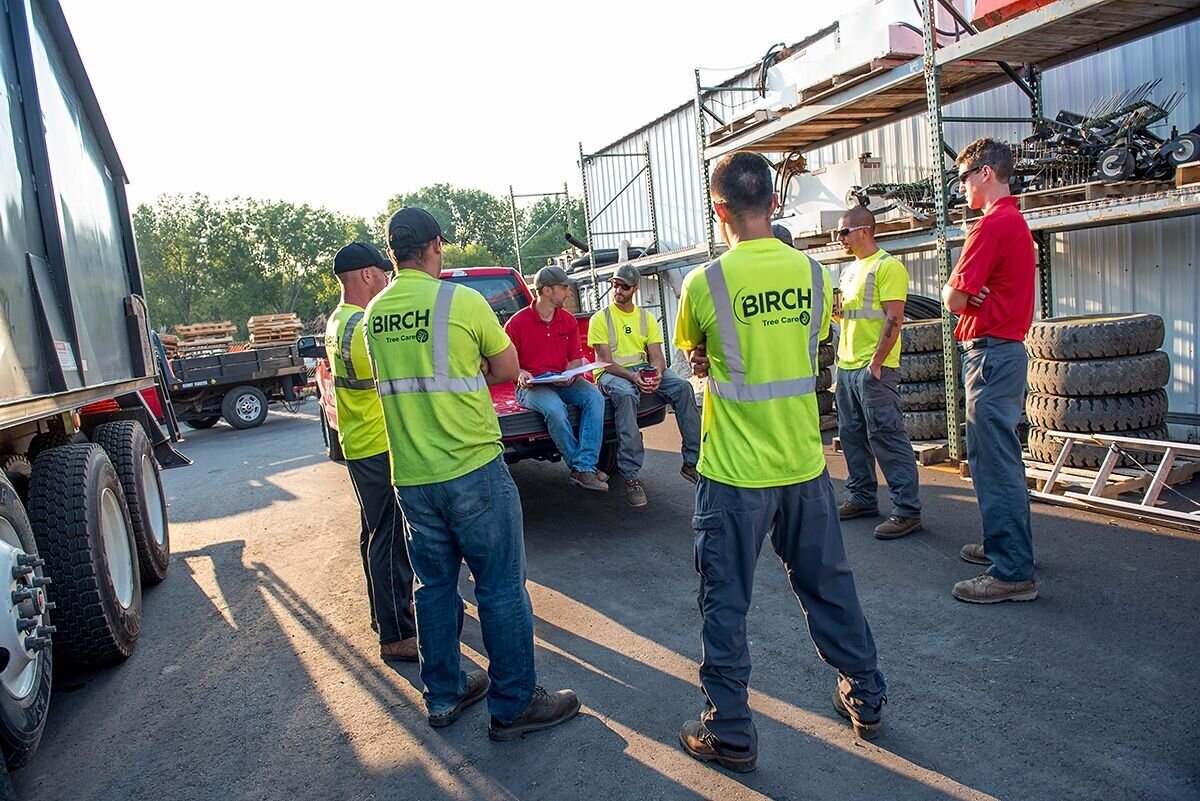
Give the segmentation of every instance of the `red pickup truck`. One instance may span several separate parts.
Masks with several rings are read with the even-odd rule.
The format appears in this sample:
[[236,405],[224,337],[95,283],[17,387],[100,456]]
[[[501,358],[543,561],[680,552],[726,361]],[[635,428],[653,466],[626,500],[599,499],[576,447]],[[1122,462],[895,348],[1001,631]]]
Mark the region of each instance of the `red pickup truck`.
[[[561,460],[561,456],[547,430],[542,415],[519,406],[515,398],[515,384],[507,383],[490,387],[494,407],[498,417],[506,462],[511,464],[524,459]],[[485,297],[503,325],[514,314],[533,302],[533,295],[520,274],[511,268],[497,267],[478,267],[442,271],[440,278],[471,287]],[[321,337],[305,337],[299,342],[301,355],[317,357],[316,382],[318,388],[322,433],[329,457],[337,462],[343,459],[337,435],[337,412],[333,394],[332,378]],[[610,474],[615,471],[617,440],[611,405],[606,401],[604,438],[598,468]],[[638,416],[639,428],[654,425],[665,420],[667,404],[655,394],[642,395]],[[576,314],[579,337],[589,359],[594,355],[587,345],[587,332],[590,315]],[[571,420],[577,423],[577,411],[571,409]]]

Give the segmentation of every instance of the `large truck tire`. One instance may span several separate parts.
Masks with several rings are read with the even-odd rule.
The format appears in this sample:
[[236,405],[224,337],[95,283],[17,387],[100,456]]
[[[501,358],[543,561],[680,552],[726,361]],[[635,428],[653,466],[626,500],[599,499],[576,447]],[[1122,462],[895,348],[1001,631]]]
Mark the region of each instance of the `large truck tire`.
[[597,469],[611,476],[617,472],[617,463],[618,445],[617,441],[603,442],[597,461]]
[[834,393],[827,391],[821,391],[816,393],[817,402],[819,415],[825,415],[834,413]]
[[900,383],[899,388],[901,407],[904,411],[928,411],[946,408],[945,383],[938,381],[928,382]]
[[262,424],[268,414],[268,400],[264,393],[254,386],[242,385],[234,388],[227,392],[222,402],[222,417],[234,428],[243,430],[253,428]]
[[118,421],[97,426],[92,433],[92,440],[103,447],[113,464],[122,485],[137,548],[138,560],[143,586],[158,584],[164,580],[168,570],[170,554],[168,515],[159,467],[147,434],[141,424],[135,421]]
[[947,438],[946,412],[943,410],[904,412],[905,429],[911,441],[919,441],[941,439]]
[[40,554],[46,561],[46,570],[53,583],[52,595],[57,605],[54,642],[58,657],[73,666],[90,667],[119,661],[130,656],[139,638],[142,606],[141,583],[132,528],[120,480],[105,450],[97,444],[69,445],[43,452],[35,461],[30,488],[29,516]]
[[1165,332],[1164,322],[1160,316],[1151,314],[1105,314],[1054,318],[1033,323],[1025,339],[1027,351],[1033,358],[1061,360],[1096,359],[1140,354],[1158,350],[1163,344]]
[[927,382],[942,379],[944,375],[944,361],[943,354],[939,351],[905,354],[901,356],[899,370],[899,378],[902,383]]
[[1031,392],[1026,399],[1026,415],[1031,426],[1058,431],[1113,433],[1155,427],[1165,424],[1168,407],[1167,395],[1163,389],[1150,392],[1126,395],[1070,397]]
[[[1064,442],[1062,439],[1048,436],[1046,428],[1030,427],[1028,435],[1027,447],[1032,458],[1038,461],[1052,464],[1056,462]],[[1075,442],[1067,459],[1066,466],[1080,468],[1095,469],[1100,467],[1109,451],[1106,446]],[[1118,467],[1135,467],[1135,459],[1144,466],[1155,465],[1161,461],[1162,453],[1147,451],[1140,451],[1135,447],[1122,447],[1130,456],[1122,455],[1117,462]],[[1167,426],[1163,425],[1149,428],[1119,432],[1118,436],[1145,439],[1165,440],[1168,436]]]
[[1170,359],[1164,351],[1153,351],[1149,353],[1122,357],[1068,361],[1031,358],[1028,368],[1028,384],[1031,391],[1066,396],[1115,395],[1150,391],[1163,387],[1170,379]]
[[832,385],[832,370],[828,367],[820,369],[817,375],[816,388],[817,392],[829,390]]
[[17,494],[22,503],[26,503],[28,498],[28,487],[32,472],[32,465],[27,458],[19,455],[9,455],[0,458],[0,472],[8,481]]
[[87,442],[86,436],[79,432],[69,434],[64,431],[51,431],[37,434],[31,440],[26,453],[26,458],[32,463],[40,453],[46,450],[73,444],[83,444]]
[[340,463],[345,462],[345,458],[339,437],[338,432],[330,427],[323,408],[320,413],[320,421],[322,429],[322,435],[328,458],[332,461]]
[[206,417],[183,420],[184,424],[195,430],[203,430],[213,427],[221,419],[219,415]]
[[[6,585],[4,600],[7,614],[0,615],[0,646],[7,656],[0,674],[0,741],[7,766],[12,769],[24,765],[34,753],[43,733],[51,693],[53,652],[48,642],[38,641],[52,635],[48,614],[45,610],[43,591],[36,585],[43,580],[35,538],[25,509],[15,490],[7,480],[0,476],[0,573]],[[18,594],[36,596],[36,601],[11,597]]]
[[938,319],[925,321],[905,323],[901,329],[901,353],[921,353],[939,351],[943,350],[942,337],[942,321]]
[[818,348],[818,364],[819,368],[828,368],[836,362],[836,344],[832,342],[824,344],[820,344]]

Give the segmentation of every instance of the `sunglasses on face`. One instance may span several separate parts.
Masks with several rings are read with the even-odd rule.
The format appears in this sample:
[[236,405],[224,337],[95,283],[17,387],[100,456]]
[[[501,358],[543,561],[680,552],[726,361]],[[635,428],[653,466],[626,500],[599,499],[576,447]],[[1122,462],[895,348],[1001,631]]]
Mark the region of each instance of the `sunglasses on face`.
[[863,229],[869,228],[869,225],[861,225],[857,226],[840,228],[835,231],[837,238],[841,239],[847,237],[851,232]]
[[611,281],[610,284],[611,288],[615,291],[626,291],[632,289],[631,286],[618,281]]
[[969,176],[976,172],[981,170],[985,167],[992,166],[988,164],[980,164],[963,172],[958,174],[958,180],[963,183]]

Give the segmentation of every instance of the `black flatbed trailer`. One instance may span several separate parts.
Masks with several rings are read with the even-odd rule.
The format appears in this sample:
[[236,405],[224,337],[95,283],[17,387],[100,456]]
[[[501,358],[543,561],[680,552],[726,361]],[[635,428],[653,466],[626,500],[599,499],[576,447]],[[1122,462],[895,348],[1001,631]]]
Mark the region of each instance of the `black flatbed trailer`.
[[168,384],[172,406],[177,417],[192,428],[209,428],[223,417],[233,428],[244,429],[256,427],[264,421],[271,402],[294,402],[296,398],[295,388],[307,384],[306,367],[295,345],[291,344],[206,355],[174,358],[169,361],[171,375]]

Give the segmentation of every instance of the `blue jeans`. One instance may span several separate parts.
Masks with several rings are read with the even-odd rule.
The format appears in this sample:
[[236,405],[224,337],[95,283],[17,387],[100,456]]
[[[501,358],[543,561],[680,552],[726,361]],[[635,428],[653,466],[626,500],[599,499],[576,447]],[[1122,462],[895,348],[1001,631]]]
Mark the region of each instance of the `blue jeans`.
[[[567,465],[573,470],[586,473],[596,470],[603,434],[604,410],[604,397],[593,384],[582,378],[578,378],[568,386],[538,385],[527,388],[517,387],[516,398],[521,406],[538,412],[545,418],[548,431]],[[567,405],[579,408],[579,433],[577,438],[569,419]]]
[[966,405],[967,455],[982,521],[985,554],[993,563],[987,572],[1004,581],[1027,581],[1035,578],[1030,505],[1021,448],[1016,428],[1024,402],[1028,358],[1023,343],[1014,341],[968,351],[962,357]]
[[836,397],[839,433],[848,471],[846,486],[850,502],[860,508],[873,509],[877,507],[877,492],[876,461],[883,470],[892,502],[891,514],[910,519],[920,519],[919,480],[911,443],[906,432],[900,400],[898,370],[883,366],[881,380],[875,379],[867,366],[859,369],[839,370]]
[[507,725],[526,709],[536,683],[531,602],[525,588],[526,571],[521,507],[518,492],[502,457],[453,480],[424,485],[395,488],[404,517],[408,551],[416,578],[414,594],[418,645],[426,706],[431,715],[449,711],[467,693],[467,677],[461,666],[460,635],[462,620],[462,602],[458,587],[461,563],[465,560],[473,576],[484,645],[489,659],[488,673],[491,681],[488,697],[489,714]]
[[[637,411],[643,395],[631,381],[606,372],[597,381],[612,402],[618,439],[617,466],[624,478],[630,481],[637,478],[644,463],[644,446],[637,420]],[[682,442],[681,453],[684,463],[693,466],[698,462],[701,432],[701,422],[692,384],[667,369],[656,394],[670,403],[675,411]],[[630,366],[630,370],[637,370],[638,366]]]

